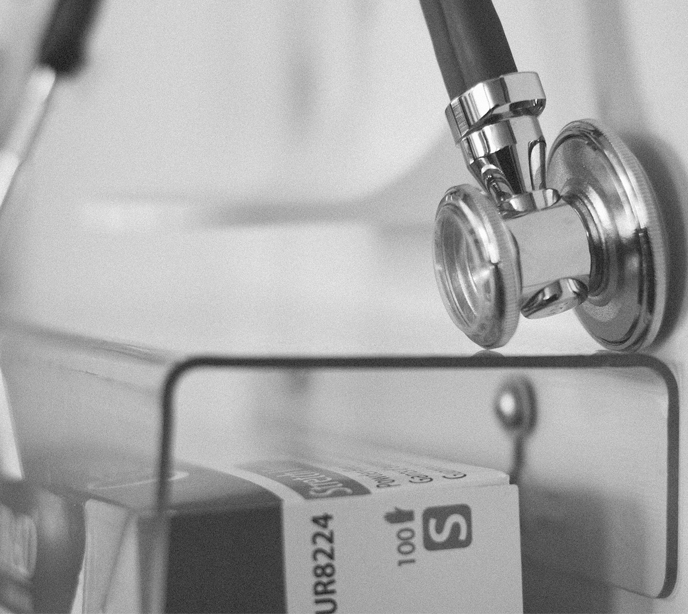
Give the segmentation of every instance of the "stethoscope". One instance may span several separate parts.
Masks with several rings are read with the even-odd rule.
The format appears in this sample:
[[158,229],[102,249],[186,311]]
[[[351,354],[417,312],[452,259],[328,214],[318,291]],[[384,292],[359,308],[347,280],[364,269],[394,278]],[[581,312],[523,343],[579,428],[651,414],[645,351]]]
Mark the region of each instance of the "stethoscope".
[[537,73],[518,72],[502,27],[491,0],[420,0],[450,101],[446,114],[454,138],[480,188],[464,184],[450,189],[440,203],[435,220],[434,255],[436,277],[446,309],[456,325],[473,341],[486,349],[504,346],[514,334],[521,314],[530,319],[551,316],[573,308],[589,333],[607,349],[631,351],[646,347],[657,338],[666,304],[668,257],[666,234],[653,190],[638,160],[617,136],[594,120],[575,121],[565,126],[555,140],[547,159],[546,145],[538,119],[547,101]]

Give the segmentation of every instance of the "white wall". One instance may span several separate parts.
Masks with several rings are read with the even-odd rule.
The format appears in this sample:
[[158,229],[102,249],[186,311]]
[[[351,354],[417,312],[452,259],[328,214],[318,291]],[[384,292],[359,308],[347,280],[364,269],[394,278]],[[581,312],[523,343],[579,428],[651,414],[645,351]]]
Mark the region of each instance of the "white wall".
[[[291,311],[298,322],[315,273],[303,263],[323,259],[332,230],[306,244],[298,229],[258,240],[252,256],[250,231],[229,228],[237,218],[250,226],[299,216],[403,219],[429,223],[446,182],[437,177],[439,170],[461,168],[443,120],[444,92],[419,7],[413,2],[228,2],[223,0],[138,2],[106,1],[89,50],[90,64],[78,79],[60,85],[38,147],[4,216],[3,267],[0,286],[4,310],[54,326],[143,343],[223,349],[237,344],[237,336],[261,337],[254,320],[266,321],[265,337],[275,338],[274,308],[237,303],[252,293],[236,292],[238,278],[256,277],[255,285],[279,287],[279,311]],[[370,296],[368,252],[379,249],[366,229],[355,239],[345,230],[340,250],[350,272],[347,284],[331,282],[335,293],[316,299],[345,306],[337,319],[360,320],[361,314],[346,308],[345,295]],[[299,244],[302,250],[291,257],[290,277],[254,270],[267,256],[262,251],[267,240],[274,256]],[[342,349],[327,327],[321,334],[332,350]],[[428,290],[439,318],[445,319],[429,278]],[[324,314],[322,306],[310,303],[309,311]],[[241,314],[257,312],[256,317],[241,323]],[[290,346],[305,347],[298,334]],[[325,267],[341,270],[336,259]],[[424,252],[423,266],[432,267]]]

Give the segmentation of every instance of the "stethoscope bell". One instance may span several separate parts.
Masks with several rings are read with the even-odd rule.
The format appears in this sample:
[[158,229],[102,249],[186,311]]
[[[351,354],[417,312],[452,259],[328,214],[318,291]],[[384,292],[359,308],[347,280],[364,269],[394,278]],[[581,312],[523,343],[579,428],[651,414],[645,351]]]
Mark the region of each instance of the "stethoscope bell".
[[435,273],[445,307],[455,324],[474,342],[486,348],[501,347],[512,337],[518,325],[521,284],[518,257],[513,239],[489,197],[469,184],[450,189],[441,202],[436,215],[434,245]]
[[[450,104],[450,122],[470,168],[482,183],[483,191],[467,185],[451,188],[443,198],[436,215],[434,246],[435,273],[445,306],[455,324],[474,342],[488,349],[505,345],[516,331],[520,313],[529,318],[547,317],[574,308],[585,329],[605,348],[632,352],[648,345],[657,337],[665,308],[668,270],[666,237],[654,193],[637,159],[619,139],[592,120],[578,121],[566,126],[554,143],[548,162],[544,164],[544,141],[535,122],[544,104],[531,104],[534,113],[524,115],[525,104],[509,94],[509,83],[540,85],[532,73],[522,73],[480,84]],[[544,101],[541,90],[534,89],[526,100]],[[487,111],[476,113],[475,90]]]

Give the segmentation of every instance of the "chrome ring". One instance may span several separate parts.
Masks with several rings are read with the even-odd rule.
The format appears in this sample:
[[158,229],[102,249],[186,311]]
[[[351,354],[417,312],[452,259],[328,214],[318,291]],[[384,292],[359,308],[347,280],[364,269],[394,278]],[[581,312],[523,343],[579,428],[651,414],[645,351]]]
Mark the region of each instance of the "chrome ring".
[[515,332],[519,317],[521,283],[516,250],[512,237],[501,218],[495,205],[488,196],[472,186],[465,185],[451,188],[440,202],[435,221],[434,250],[435,274],[445,307],[455,324],[474,342],[485,348],[495,348],[505,345]]

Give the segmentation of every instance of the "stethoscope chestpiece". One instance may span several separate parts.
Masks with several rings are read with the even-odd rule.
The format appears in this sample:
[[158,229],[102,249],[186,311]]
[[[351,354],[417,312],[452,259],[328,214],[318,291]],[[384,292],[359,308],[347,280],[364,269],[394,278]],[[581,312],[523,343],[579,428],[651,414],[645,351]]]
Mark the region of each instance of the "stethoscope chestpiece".
[[442,199],[436,217],[434,245],[435,273],[445,306],[455,324],[474,342],[488,349],[505,345],[516,331],[520,313],[529,318],[548,317],[573,308],[586,329],[605,348],[631,352],[650,345],[657,336],[665,310],[668,272],[666,235],[654,193],[639,162],[619,138],[593,120],[575,121],[564,128],[554,143],[549,159],[545,162],[545,142],[536,119],[544,107],[544,93],[535,73],[516,73],[481,83],[452,101],[446,112],[455,138],[482,190],[466,185],[453,188]]

